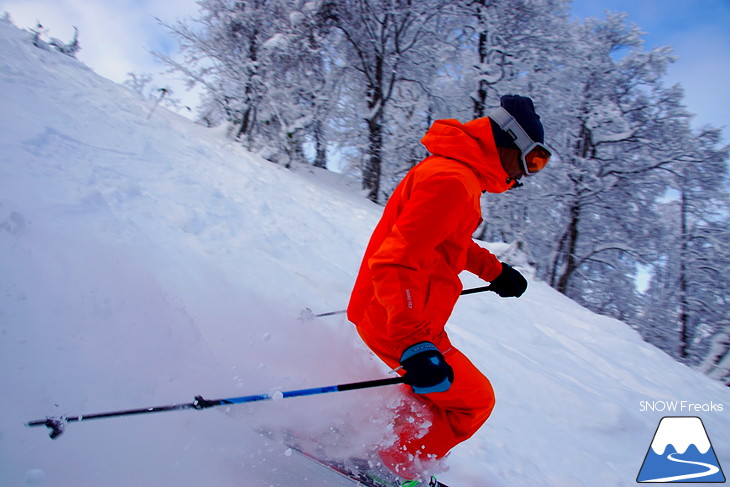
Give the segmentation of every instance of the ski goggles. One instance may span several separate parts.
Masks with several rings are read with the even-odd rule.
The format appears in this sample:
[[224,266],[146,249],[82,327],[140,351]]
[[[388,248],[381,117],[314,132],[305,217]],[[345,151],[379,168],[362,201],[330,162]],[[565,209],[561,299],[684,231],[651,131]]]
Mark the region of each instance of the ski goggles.
[[544,144],[533,141],[523,128],[507,110],[500,106],[496,108],[489,113],[488,117],[496,122],[504,132],[511,136],[514,142],[521,152],[521,160],[522,166],[526,175],[532,175],[540,171],[546,166],[550,159],[551,153]]

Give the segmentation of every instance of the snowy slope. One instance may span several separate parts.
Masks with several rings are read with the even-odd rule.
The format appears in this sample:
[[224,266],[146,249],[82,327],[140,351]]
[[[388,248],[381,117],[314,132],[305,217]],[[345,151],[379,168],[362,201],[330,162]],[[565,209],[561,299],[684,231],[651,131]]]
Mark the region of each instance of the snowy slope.
[[[148,121],[151,105],[65,56],[33,47],[28,34],[0,22],[0,391],[0,486],[312,486],[343,485],[341,481],[291,455],[281,444],[258,435],[255,429],[296,427],[314,434],[334,429],[356,431],[351,447],[383,438],[389,407],[400,399],[397,387],[246,405],[225,410],[187,411],[70,424],[61,438],[49,441],[44,428],[27,429],[22,423],[34,419],[187,402],[197,395],[220,398],[385,377],[389,372],[360,345],[354,329],[339,316],[302,323],[297,317],[304,305],[321,312],[344,308],[367,239],[381,211],[332,175],[284,169],[250,155],[217,131],[206,129],[159,108]],[[453,450],[441,479],[455,487],[632,486],[662,415],[701,415],[721,464],[730,466],[730,390],[679,364],[645,342],[623,323],[593,314],[535,280],[522,299],[503,300],[490,293],[462,297],[448,327],[454,340],[492,380],[499,401],[491,419],[474,438]],[[644,401],[676,401],[714,407],[714,411],[647,411]],[[467,287],[481,284],[473,276],[463,276]],[[487,246],[500,253],[510,250],[499,244]]]

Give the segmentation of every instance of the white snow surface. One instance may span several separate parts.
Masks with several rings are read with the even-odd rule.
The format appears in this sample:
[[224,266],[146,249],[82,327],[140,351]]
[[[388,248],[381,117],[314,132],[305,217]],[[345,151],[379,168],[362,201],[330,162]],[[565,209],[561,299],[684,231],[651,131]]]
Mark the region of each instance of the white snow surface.
[[[345,430],[352,450],[386,438],[390,408],[401,399],[399,387],[344,392],[199,411],[189,410],[68,424],[61,438],[50,440],[44,427],[28,428],[23,423],[48,416],[76,415],[189,402],[197,395],[214,399],[374,379],[392,375],[360,342],[353,326],[340,316],[301,322],[297,316],[306,305],[318,313],[345,308],[366,242],[382,210],[333,174],[306,169],[288,170],[246,152],[219,130],[206,129],[160,108],[147,120],[152,105],[69,57],[33,47],[29,34],[0,21],[0,439],[0,486],[138,487],[343,486],[347,483],[291,454],[281,442],[259,435],[258,430],[294,429],[315,436]],[[455,487],[632,486],[663,412],[641,408],[641,401],[682,401],[723,406],[700,414],[722,465],[730,465],[730,389],[680,364],[644,341],[625,323],[591,313],[533,278],[526,293],[519,301],[485,293],[462,297],[447,327],[454,341],[493,382],[498,402],[491,419],[475,436],[453,450],[439,479]],[[509,252],[505,244],[484,244],[502,256]],[[483,284],[471,275],[463,276],[466,288]]]

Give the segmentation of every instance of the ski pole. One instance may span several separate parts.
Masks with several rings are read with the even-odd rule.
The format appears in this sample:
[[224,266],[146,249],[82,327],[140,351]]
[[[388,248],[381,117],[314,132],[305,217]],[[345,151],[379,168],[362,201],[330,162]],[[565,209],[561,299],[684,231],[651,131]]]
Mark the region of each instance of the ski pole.
[[[332,311],[318,314],[314,314],[310,308],[304,308],[300,313],[300,320],[310,320],[316,318],[336,315],[341,314],[345,314],[347,310]],[[460,295],[465,295],[488,291],[492,290],[491,289],[491,285],[487,285],[489,286],[485,286],[474,288],[466,289],[461,292]]]
[[491,285],[474,288],[466,289],[464,290],[459,294],[464,295],[472,294],[476,293],[488,291],[492,290],[492,288],[491,284],[489,284]]
[[44,419],[36,420],[25,423],[26,427],[45,426],[51,430],[49,435],[52,440],[63,434],[66,423],[78,422],[90,420],[144,414],[192,409],[198,410],[227,405],[233,405],[277,399],[321,394],[377,387],[402,383],[406,380],[402,377],[389,378],[329,386],[279,392],[228,398],[208,400],[196,395],[193,402],[172,405],[151,407],[93,414],[74,416],[48,417]]

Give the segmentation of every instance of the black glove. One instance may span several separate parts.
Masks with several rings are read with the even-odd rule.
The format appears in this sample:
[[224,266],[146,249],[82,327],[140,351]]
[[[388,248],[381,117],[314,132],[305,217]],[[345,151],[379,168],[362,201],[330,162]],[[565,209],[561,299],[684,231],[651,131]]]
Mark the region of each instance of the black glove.
[[506,263],[502,263],[502,271],[497,278],[492,281],[489,290],[494,292],[503,298],[510,297],[520,297],[525,291],[527,287],[527,281],[519,272]]
[[453,369],[448,364],[439,350],[430,342],[420,342],[408,348],[404,351],[400,360],[400,364],[406,372],[404,376],[406,384],[410,385],[416,394],[425,394],[435,392],[445,392],[450,388],[454,378]]

